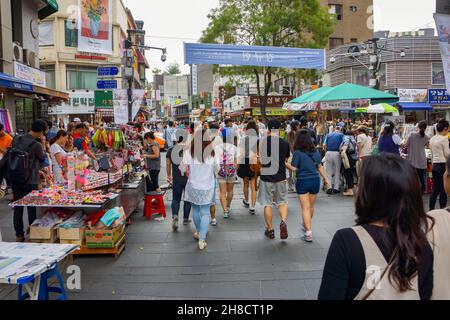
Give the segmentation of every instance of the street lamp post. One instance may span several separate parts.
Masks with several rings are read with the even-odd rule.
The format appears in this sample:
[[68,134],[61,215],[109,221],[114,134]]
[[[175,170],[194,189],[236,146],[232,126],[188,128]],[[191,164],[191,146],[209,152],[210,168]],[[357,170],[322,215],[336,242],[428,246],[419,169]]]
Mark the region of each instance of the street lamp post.
[[[134,44],[132,38],[132,34],[145,35],[145,30],[134,29],[130,29],[126,31],[128,36],[125,45],[125,49],[127,49],[127,60],[126,67],[133,69],[134,63],[134,58],[132,52],[128,51],[135,47],[141,49],[147,50],[154,49],[161,50],[163,54],[161,56],[161,61],[164,62],[167,60],[166,54],[167,50],[166,48],[161,48],[142,45]],[[132,113],[133,99],[133,73],[131,70],[131,73],[126,75],[128,79],[128,90],[127,92],[128,96],[128,121],[131,122],[133,121]]]
[[[406,56],[405,50],[410,49],[406,47],[399,50],[387,49],[386,47],[386,43],[381,43],[379,38],[368,39],[362,46],[353,46],[349,47],[348,52],[343,54],[333,55],[330,59],[330,63],[333,64],[336,62],[336,57],[347,57],[355,60],[370,71],[370,87],[379,90],[380,88],[379,75],[381,68],[381,54],[385,52],[399,53],[401,58],[403,58]],[[361,57],[366,57],[369,56],[369,63],[368,65],[359,59]]]

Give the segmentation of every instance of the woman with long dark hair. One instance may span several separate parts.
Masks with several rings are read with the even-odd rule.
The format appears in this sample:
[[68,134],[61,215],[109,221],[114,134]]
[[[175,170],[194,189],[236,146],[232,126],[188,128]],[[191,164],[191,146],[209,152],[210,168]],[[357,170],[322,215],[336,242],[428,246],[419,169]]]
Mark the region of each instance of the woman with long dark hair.
[[391,121],[387,121],[384,126],[383,132],[382,132],[378,142],[379,153],[392,153],[400,156],[400,148],[402,141],[400,137],[394,132],[395,124]]
[[303,225],[305,234],[302,239],[307,242],[313,242],[312,231],[312,220],[314,213],[314,208],[318,193],[320,192],[321,176],[323,177],[325,186],[329,186],[329,181],[321,163],[321,157],[319,152],[314,145],[307,130],[301,129],[296,135],[294,146],[293,144],[294,152],[291,165],[296,173],[297,178],[296,183],[296,188],[301,206]]
[[427,124],[426,121],[420,121],[418,125],[419,132],[415,132],[411,134],[407,141],[408,154],[407,159],[416,170],[419,176],[422,188],[423,194],[426,190],[426,176],[427,160],[425,152],[425,148],[429,143],[430,139],[426,136],[425,132],[427,128]]
[[[249,208],[249,213],[253,216],[256,212],[255,208],[257,197],[257,192],[258,174],[251,170],[251,163],[256,161],[256,157],[258,153],[258,145],[259,129],[257,124],[254,120],[250,120],[247,124],[244,138],[241,140],[240,145],[238,175],[243,181],[243,186],[244,196],[243,205],[245,208]],[[251,201],[250,199],[249,189],[251,189]]]
[[184,154],[183,160],[179,170],[184,174],[188,176],[188,180],[185,191],[185,200],[191,203],[194,222],[197,230],[194,234],[194,238],[198,240],[198,245],[200,250],[204,250],[207,246],[206,239],[210,222],[210,207],[215,201],[215,183],[218,164],[212,143],[212,139],[211,130],[201,129],[195,130],[191,146]]
[[349,300],[380,299],[397,300],[430,299],[433,291],[433,252],[426,238],[426,233],[432,226],[432,220],[425,214],[417,171],[405,160],[396,155],[383,153],[366,159],[362,164],[360,183],[356,203],[356,227],[338,231],[332,241],[325,264],[319,298],[323,300]]
[[439,195],[439,200],[440,208],[443,209],[447,207],[447,195],[444,188],[443,177],[445,170],[445,165],[450,156],[449,140],[448,138],[450,123],[445,120],[440,120],[436,127],[437,134],[430,139],[430,147],[432,155],[432,162],[433,190],[429,202],[429,210],[434,210]]

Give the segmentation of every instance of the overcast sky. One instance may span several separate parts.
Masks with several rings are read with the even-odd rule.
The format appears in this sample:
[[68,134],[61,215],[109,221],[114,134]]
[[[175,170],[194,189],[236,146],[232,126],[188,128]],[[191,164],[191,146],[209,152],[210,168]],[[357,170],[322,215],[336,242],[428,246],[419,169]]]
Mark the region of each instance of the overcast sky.
[[[163,70],[170,62],[177,61],[183,66],[184,62],[183,49],[183,42],[196,42],[201,35],[201,31],[208,25],[207,13],[219,4],[219,0],[123,0],[125,5],[132,10],[135,19],[144,20],[147,34],[147,45],[168,48],[167,54],[168,58],[166,63],[160,62],[160,51],[147,52],[147,58],[151,65],[151,69],[156,67]],[[435,10],[435,0],[374,0],[374,10],[375,30],[410,31],[425,27],[434,27],[433,14]],[[182,70],[187,73],[189,69],[185,66]]]

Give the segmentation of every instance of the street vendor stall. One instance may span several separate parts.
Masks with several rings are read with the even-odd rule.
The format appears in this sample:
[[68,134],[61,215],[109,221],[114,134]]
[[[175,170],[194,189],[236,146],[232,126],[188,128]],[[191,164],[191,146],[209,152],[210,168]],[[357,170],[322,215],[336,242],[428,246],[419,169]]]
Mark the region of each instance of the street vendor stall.
[[46,186],[39,191],[34,191],[21,199],[11,204],[12,207],[38,207],[39,218],[30,227],[30,241],[38,243],[50,243],[75,244],[80,248],[71,255],[82,254],[112,254],[117,258],[124,249],[128,223],[144,197],[145,171],[139,136],[129,125],[124,127],[99,128],[93,137],[93,153],[98,160],[90,160],[85,153],[75,150],[67,154],[65,159],[64,178],[57,181],[48,181]]

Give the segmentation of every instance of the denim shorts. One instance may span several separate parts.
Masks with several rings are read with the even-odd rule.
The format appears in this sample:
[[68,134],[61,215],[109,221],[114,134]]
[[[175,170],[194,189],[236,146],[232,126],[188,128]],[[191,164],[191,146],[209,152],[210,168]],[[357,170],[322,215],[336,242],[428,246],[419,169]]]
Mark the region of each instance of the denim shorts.
[[297,179],[296,184],[296,190],[298,195],[311,194],[315,195],[319,193],[320,192],[320,188],[321,182],[320,177],[314,177],[312,178],[308,178],[304,179],[304,178]]

